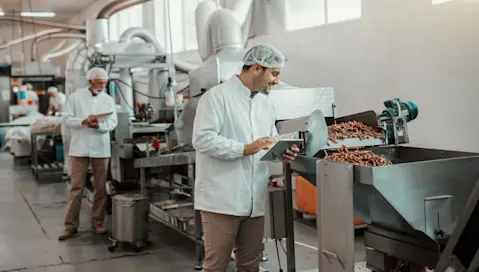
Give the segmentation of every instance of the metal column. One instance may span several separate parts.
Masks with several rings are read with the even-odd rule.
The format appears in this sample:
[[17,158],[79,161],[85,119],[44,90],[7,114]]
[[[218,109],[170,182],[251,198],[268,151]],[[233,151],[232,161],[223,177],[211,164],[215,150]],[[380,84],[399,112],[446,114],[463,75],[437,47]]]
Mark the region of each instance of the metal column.
[[293,212],[293,201],[292,196],[293,192],[292,187],[292,179],[291,175],[292,173],[290,164],[283,164],[284,179],[285,187],[285,220],[286,224],[285,228],[286,232],[287,252],[287,272],[296,272],[295,257],[295,253],[294,242],[295,240],[294,235]]

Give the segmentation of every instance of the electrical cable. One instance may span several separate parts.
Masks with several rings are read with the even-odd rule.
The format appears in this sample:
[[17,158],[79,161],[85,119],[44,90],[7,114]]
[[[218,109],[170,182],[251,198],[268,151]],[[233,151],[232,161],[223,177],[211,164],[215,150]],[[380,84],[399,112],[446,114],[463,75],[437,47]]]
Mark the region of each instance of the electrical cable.
[[[120,79],[112,79],[112,81],[117,81],[122,83],[128,87],[130,87],[134,92],[149,98],[156,99],[165,99],[165,97],[159,96],[160,97],[151,96],[147,94],[141,92],[137,90],[132,86],[128,84],[124,81]],[[162,86],[159,91],[160,91],[161,94],[161,91],[168,85],[166,84]]]
[[120,86],[116,81],[112,81],[115,83],[119,90],[120,94],[125,102],[125,103],[128,107],[134,111],[136,110],[132,107],[132,106],[128,104],[126,99]]

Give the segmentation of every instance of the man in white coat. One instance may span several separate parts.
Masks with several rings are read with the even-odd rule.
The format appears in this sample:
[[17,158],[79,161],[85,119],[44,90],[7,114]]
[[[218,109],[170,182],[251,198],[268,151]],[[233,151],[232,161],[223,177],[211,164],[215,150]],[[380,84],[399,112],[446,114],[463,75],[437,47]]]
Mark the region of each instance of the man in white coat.
[[[236,271],[247,272],[259,272],[259,263],[264,227],[265,203],[268,179],[268,165],[260,160],[265,153],[264,149],[274,143],[278,133],[275,126],[275,117],[274,110],[268,96],[272,86],[279,83],[279,75],[286,59],[279,50],[270,45],[259,45],[250,49],[245,55],[242,72],[223,83],[212,88],[203,95],[199,101],[193,129],[193,145],[196,151],[195,209],[200,210],[204,235],[205,255],[203,272],[225,272],[230,259],[231,252],[235,247]],[[294,160],[299,149],[294,146],[284,153],[283,158],[287,163]]]
[[[93,185],[94,191],[91,220],[91,229],[98,234],[105,234],[107,229],[103,228],[105,207],[107,201],[106,184],[108,164],[111,153],[110,132],[116,128],[118,122],[113,98],[104,91],[108,78],[107,72],[103,69],[94,67],[88,71],[87,76],[89,87],[77,90],[69,96],[65,105],[62,116],[64,116],[63,122],[71,132],[71,138],[69,154],[71,158],[71,187],[69,192],[67,212],[65,219],[65,230],[58,240],[65,240],[77,233],[83,190],[90,162],[93,170],[94,183]],[[96,115],[102,115],[111,113],[101,118]]]

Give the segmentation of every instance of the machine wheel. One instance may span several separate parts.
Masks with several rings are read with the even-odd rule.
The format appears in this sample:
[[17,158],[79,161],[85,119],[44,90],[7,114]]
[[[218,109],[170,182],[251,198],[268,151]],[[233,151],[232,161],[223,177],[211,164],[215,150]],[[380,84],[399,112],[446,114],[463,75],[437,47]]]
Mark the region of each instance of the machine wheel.
[[118,242],[117,241],[113,241],[108,247],[108,251],[110,252],[114,252],[116,249],[118,245]]
[[140,242],[137,242],[135,245],[134,252],[137,253],[141,252],[144,246],[144,244]]
[[108,247],[108,251],[110,252],[114,252],[116,249],[117,248],[111,245],[109,246]]

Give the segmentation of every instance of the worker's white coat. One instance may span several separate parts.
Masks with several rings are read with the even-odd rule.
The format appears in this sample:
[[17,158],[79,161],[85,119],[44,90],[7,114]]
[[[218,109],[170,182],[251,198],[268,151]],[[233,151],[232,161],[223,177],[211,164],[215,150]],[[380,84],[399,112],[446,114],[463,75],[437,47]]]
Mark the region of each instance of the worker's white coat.
[[237,216],[247,216],[256,217],[265,215],[265,200],[267,189],[269,171],[266,163],[259,160],[267,151],[261,151],[255,155],[243,156],[244,146],[261,137],[278,135],[275,125],[275,116],[273,107],[267,95],[258,94],[251,98],[250,90],[244,86],[237,76],[233,76],[230,80],[212,88],[203,95],[199,101],[194,124],[192,142],[196,152],[195,209],[204,211]]
[[[75,157],[106,158],[111,157],[111,153],[110,132],[116,128],[118,122],[115,107],[114,99],[105,92],[101,92],[94,97],[87,88],[83,88],[76,91],[69,96],[65,105],[62,115],[64,124],[70,129],[71,137],[69,155]],[[106,113],[111,112],[113,113],[103,120],[99,121],[99,129],[87,128],[80,123],[90,115]]]
[[58,92],[57,92],[55,96],[51,97],[50,96],[49,103],[56,109],[60,108],[58,107],[64,105],[66,101],[66,95],[62,93]]

